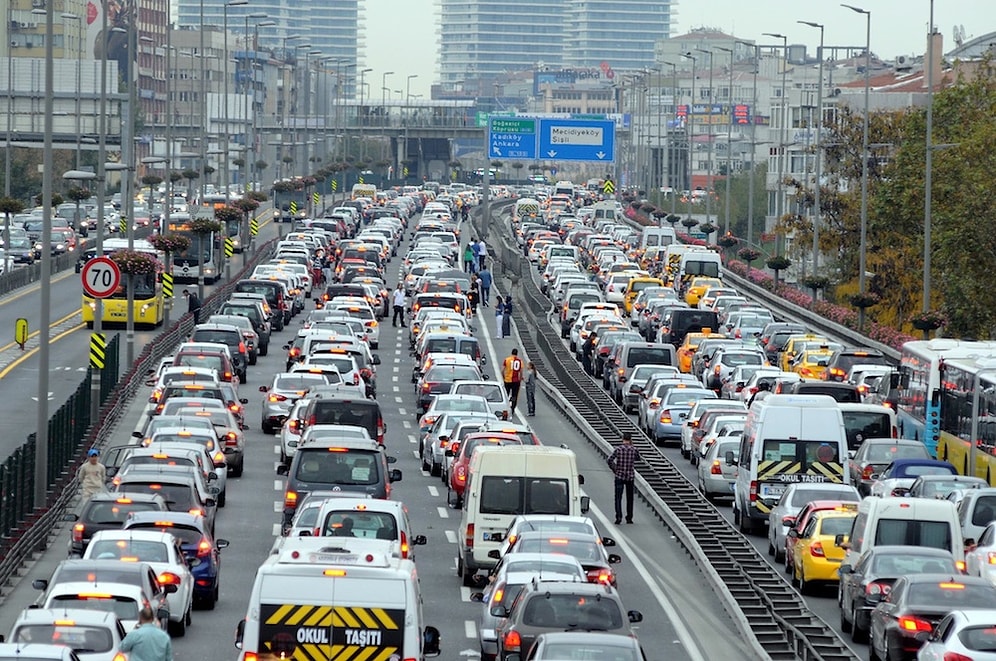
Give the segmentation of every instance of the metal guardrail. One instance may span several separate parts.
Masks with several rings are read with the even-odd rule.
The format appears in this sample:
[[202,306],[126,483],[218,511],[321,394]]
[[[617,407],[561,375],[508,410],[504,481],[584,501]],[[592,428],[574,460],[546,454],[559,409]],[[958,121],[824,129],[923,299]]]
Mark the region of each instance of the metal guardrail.
[[[4,295],[41,279],[42,269],[40,260],[23,267],[13,268],[8,272],[0,275],[0,296]],[[55,274],[73,267],[78,260],[78,251],[73,251],[54,256],[51,262],[51,274]]]
[[[83,460],[84,448],[102,445],[109,439],[114,426],[124,413],[138,389],[142,386],[149,371],[188,337],[193,327],[193,314],[187,313],[153,339],[119,381],[119,334],[108,344],[107,359],[101,382],[101,408],[96,421],[90,421],[90,371],[79,385],[76,391],[49,421],[49,497],[45,507],[33,508],[34,434],[0,466],[0,601],[14,574],[33,554],[46,549],[50,534],[62,519],[78,489],[77,469]],[[206,316],[216,312],[234,289],[237,282],[248,274],[262,261],[270,256],[278,239],[275,238],[259,247],[242,269],[203,302],[202,311]]]

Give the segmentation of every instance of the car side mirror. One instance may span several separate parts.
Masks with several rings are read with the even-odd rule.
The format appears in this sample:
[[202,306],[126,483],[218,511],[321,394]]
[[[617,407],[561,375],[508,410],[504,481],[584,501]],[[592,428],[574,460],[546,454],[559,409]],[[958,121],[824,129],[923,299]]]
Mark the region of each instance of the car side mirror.
[[492,549],[487,554],[488,558],[495,559],[499,559],[501,558],[500,551],[497,549]]
[[413,536],[411,543],[413,546],[418,545],[427,545],[427,537],[424,535],[418,534]]
[[385,461],[389,464],[392,464],[397,462],[397,457],[393,456],[387,456]]
[[402,471],[399,469],[391,469],[389,472],[389,478],[390,482],[398,482],[402,481]]
[[243,644],[245,627],[246,623],[245,619],[241,619],[237,624],[235,637],[234,644],[236,648],[241,649],[243,648]]
[[[164,608],[159,608],[156,612],[156,616],[158,620],[163,621],[168,621],[169,617],[169,611]],[[174,593],[177,587],[174,585],[169,586],[170,587],[174,588]]]
[[733,451],[726,451],[724,455],[725,464],[728,466],[737,466],[738,464]]
[[138,438],[140,439],[144,437],[144,434],[140,431],[135,431],[131,432],[131,437],[134,438]]
[[223,539],[216,539],[215,544],[216,548],[220,550],[226,548],[230,546],[230,541]]
[[845,536],[842,532],[841,534],[837,534],[834,538],[834,545],[837,547],[842,547],[845,543]]
[[[209,482],[218,480],[219,476],[216,472],[212,472],[207,474],[207,479]],[[111,475],[110,470],[112,469],[108,468],[108,476],[110,476]],[[114,470],[117,471],[116,467]]]
[[582,513],[587,513],[590,509],[590,496],[581,496],[580,501],[580,509]]
[[118,467],[112,466],[107,466],[105,470],[106,477],[109,478],[114,477],[118,471]]
[[489,612],[491,616],[496,617],[503,618],[508,617],[509,609],[499,604],[492,607]]
[[[216,507],[216,500],[212,498],[207,498],[204,502],[205,507]],[[220,489],[217,487],[212,487],[212,488],[218,490],[220,493]]]
[[616,542],[613,538],[605,536],[601,538],[603,547],[612,547],[616,546]]
[[799,533],[796,529],[792,528],[794,529],[789,529],[786,534],[786,536],[790,538],[795,539],[799,537]]
[[258,391],[263,393],[268,392],[269,388],[265,385],[261,385],[260,387],[259,385]]
[[48,579],[36,579],[32,581],[32,586],[34,589],[43,591],[47,589],[49,583]]
[[470,601],[477,603],[483,603],[484,599],[484,595],[483,592],[475,592],[470,594]]
[[840,575],[851,574],[855,572],[852,566],[847,564],[844,564],[839,567],[838,571]]
[[622,557],[617,554],[608,554],[608,564],[618,564],[622,562]]
[[381,360],[379,356],[377,355],[373,355],[372,358],[372,364],[376,366],[381,364]]
[[164,591],[167,595],[176,593],[179,586],[172,584],[168,584],[164,586]]
[[237,401],[242,404],[248,404],[249,402],[248,398],[241,398]]
[[284,344],[286,345],[282,345],[282,349],[286,350],[290,350],[291,346],[290,344]]
[[638,623],[643,621],[643,616],[641,612],[636,610],[631,610],[627,612],[627,617],[630,623]]
[[434,627],[430,626],[426,626],[423,631],[423,642],[422,653],[426,656],[438,656],[440,653],[440,632]]
[[289,467],[285,464],[281,464],[277,466],[276,471],[277,475],[283,476],[287,476],[289,471]]

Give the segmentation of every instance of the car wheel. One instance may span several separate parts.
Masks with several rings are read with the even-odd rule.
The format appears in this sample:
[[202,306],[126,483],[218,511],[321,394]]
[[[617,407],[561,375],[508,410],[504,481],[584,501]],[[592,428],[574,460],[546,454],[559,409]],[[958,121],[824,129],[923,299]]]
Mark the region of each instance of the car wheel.
[[775,549],[774,545],[769,536],[768,540],[767,553],[770,556],[775,556]]
[[881,661],[881,660],[874,646],[874,641],[869,640],[869,661]]
[[249,365],[256,365],[258,360],[258,354],[251,354],[249,360]]
[[576,353],[576,343],[570,340],[569,344],[569,348],[572,353]]
[[379,348],[379,342],[371,342],[370,345],[372,347],[370,348],[375,350]]
[[845,611],[843,607],[840,607],[840,627],[843,633],[852,633],[852,626],[850,622],[845,615]]
[[190,626],[192,623],[192,612],[191,614],[192,607],[188,608],[184,617],[184,621],[186,626]]
[[232,477],[242,477],[244,470],[244,457],[233,467],[232,472]]
[[441,465],[435,462],[433,457],[430,464],[430,475],[438,477],[441,473]]
[[172,637],[181,637],[185,636],[186,630],[186,617],[184,616],[177,622],[169,621],[167,627],[168,634]]
[[745,535],[749,535],[753,533],[753,526],[749,516],[742,513],[739,516],[739,530]]
[[804,572],[804,565],[800,565],[799,570],[799,578],[798,580],[800,593],[804,595],[812,594],[813,590],[813,586],[812,582],[807,581]]
[[784,562],[785,556],[784,550],[775,547],[774,552],[774,558],[776,562]]
[[628,414],[632,414],[633,412],[633,407],[630,405],[624,405],[623,407],[624,413]]
[[871,645],[869,641],[869,631],[860,627],[858,623],[857,606],[852,604],[851,611],[851,640],[857,643],[869,642],[869,648],[871,651]]
[[680,453],[683,458],[690,459],[690,452],[685,449],[683,445],[680,450]]
[[260,346],[259,355],[264,356],[268,355],[268,344],[264,344]]
[[221,492],[218,497],[217,501],[218,507],[225,507],[227,499],[227,489]]
[[274,426],[270,423],[265,420],[261,422],[261,429],[264,434],[274,434],[275,430]]
[[422,453],[421,458],[421,467],[423,471],[430,471],[430,464],[426,459],[424,455],[424,453]]

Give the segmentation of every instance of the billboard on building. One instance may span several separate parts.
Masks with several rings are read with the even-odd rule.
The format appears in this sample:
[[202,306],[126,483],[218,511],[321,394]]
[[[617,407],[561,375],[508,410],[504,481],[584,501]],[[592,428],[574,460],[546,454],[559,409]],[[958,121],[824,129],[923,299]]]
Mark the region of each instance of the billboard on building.
[[130,33],[135,30],[136,0],[87,0],[86,11],[86,49],[96,59],[107,59],[117,62],[119,74],[122,80],[129,80],[129,62],[128,43]]

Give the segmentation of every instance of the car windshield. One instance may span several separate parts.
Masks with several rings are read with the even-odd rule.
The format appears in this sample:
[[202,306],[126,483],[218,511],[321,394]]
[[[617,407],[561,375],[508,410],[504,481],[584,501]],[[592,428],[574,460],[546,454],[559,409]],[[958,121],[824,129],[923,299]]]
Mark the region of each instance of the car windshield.
[[534,595],[525,606],[522,618],[523,623],[529,626],[554,630],[612,630],[622,628],[624,620],[618,604],[614,600],[588,598],[587,596],[568,594],[545,594],[541,592]]
[[56,595],[52,601],[52,606],[62,609],[71,608],[114,613],[120,620],[137,620],[139,616],[139,609],[137,601],[131,598],[123,596],[112,596],[84,594],[68,594],[66,595]]
[[[97,626],[89,626],[76,624],[69,620],[50,624],[27,624],[17,627],[12,638],[12,642],[59,645],[69,647],[78,654],[92,654],[107,653],[111,651],[114,641],[111,629]],[[23,661],[24,657],[18,655],[17,658]]]
[[909,459],[930,458],[926,446],[920,443],[914,444],[893,444],[877,443],[870,446],[865,456],[866,461],[881,463],[888,463],[898,459]]
[[372,485],[378,483],[378,474],[375,453],[370,451],[329,452],[322,450],[303,453],[299,462],[296,475],[297,479],[305,483],[326,483],[344,485]]

